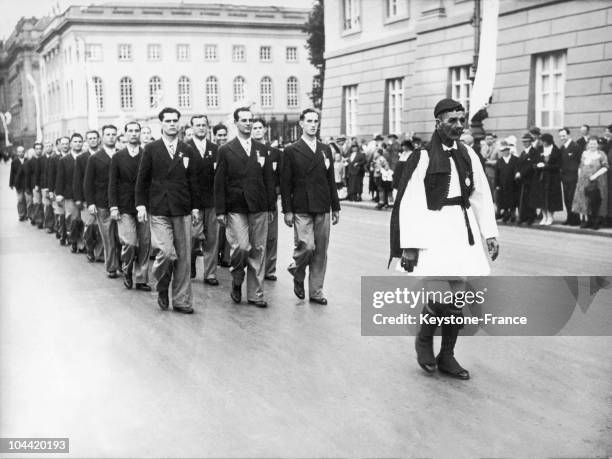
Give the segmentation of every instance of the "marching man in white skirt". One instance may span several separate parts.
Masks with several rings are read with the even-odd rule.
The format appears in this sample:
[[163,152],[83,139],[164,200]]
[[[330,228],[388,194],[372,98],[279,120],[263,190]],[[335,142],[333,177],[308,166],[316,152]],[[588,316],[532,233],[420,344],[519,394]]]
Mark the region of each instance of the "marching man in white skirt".
[[[459,102],[451,99],[442,99],[435,107],[436,129],[427,150],[417,150],[408,158],[400,179],[396,202],[392,213],[390,238],[391,244],[391,258],[401,258],[400,268],[415,276],[435,276],[445,281],[434,283],[439,287],[444,284],[451,291],[457,282],[448,278],[466,276],[484,276],[490,273],[489,258],[496,260],[499,250],[495,212],[487,179],[478,156],[472,149],[459,141],[466,120],[465,110]],[[469,379],[469,372],[460,366],[454,357],[454,350],[460,325],[452,324],[441,326],[442,343],[440,352],[436,358],[433,349],[433,341],[436,325],[423,324],[417,337],[415,346],[419,365],[428,373],[434,372],[436,368],[441,372],[460,379]],[[422,313],[432,316],[462,316],[462,310],[452,305],[429,302]]]

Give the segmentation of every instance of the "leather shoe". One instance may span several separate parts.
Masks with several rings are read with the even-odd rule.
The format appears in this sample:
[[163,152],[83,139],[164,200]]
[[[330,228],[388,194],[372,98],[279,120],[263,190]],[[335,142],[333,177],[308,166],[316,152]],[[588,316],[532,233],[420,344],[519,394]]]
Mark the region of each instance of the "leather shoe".
[[294,292],[297,297],[302,300],[305,298],[305,294],[304,283],[296,280],[294,278]]
[[267,306],[267,302],[263,300],[248,300],[248,303],[252,305],[254,305],[261,308],[266,308]]
[[76,253],[78,252],[77,243],[78,242],[72,242],[71,245],[71,251],[72,253]]
[[273,274],[265,276],[265,280],[273,281],[277,281],[277,276]]
[[327,305],[328,303],[327,299],[323,297],[317,298],[312,298],[313,297],[309,298],[309,300],[311,303],[315,303],[321,305]]
[[213,286],[217,286],[219,285],[219,281],[215,278],[206,278],[208,279],[204,279],[204,283]]
[[88,261],[88,262],[92,263],[95,262],[95,257],[93,253],[88,251],[86,257]]
[[117,278],[118,276],[116,272],[117,271],[110,271],[112,272],[108,272],[107,275],[108,278],[113,279]]
[[135,286],[136,290],[147,291],[147,292],[152,290],[151,288],[148,284],[144,283],[136,283]]
[[167,310],[169,306],[169,304],[168,291],[166,290],[164,291],[159,291],[158,294],[158,303],[159,307],[163,310]]
[[190,314],[194,313],[194,309],[190,306],[186,307],[174,306],[173,309],[173,311],[180,313],[186,314]]
[[241,287],[240,285],[236,285],[232,283],[232,289],[230,293],[230,296],[232,300],[236,303],[240,303],[241,301]]
[[132,289],[133,285],[133,281],[131,273],[126,273],[128,274],[124,274],[123,281],[123,283],[127,290],[128,289]]
[[46,231],[47,234],[51,234],[55,232],[52,228],[48,228]]

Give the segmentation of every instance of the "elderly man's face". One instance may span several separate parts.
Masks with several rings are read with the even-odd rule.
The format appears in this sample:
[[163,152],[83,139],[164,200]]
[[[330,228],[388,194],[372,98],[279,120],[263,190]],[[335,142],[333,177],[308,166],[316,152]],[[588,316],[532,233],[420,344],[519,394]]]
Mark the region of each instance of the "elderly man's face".
[[459,140],[464,128],[465,122],[465,112],[462,110],[449,111],[438,116],[436,124],[438,133],[439,133],[443,140],[452,140],[454,141]]

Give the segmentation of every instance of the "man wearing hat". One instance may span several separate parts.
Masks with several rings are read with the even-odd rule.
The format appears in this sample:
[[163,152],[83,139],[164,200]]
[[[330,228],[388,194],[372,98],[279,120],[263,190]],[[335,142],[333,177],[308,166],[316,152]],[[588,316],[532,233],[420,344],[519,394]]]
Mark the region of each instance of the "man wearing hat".
[[517,186],[518,158],[511,153],[511,146],[507,140],[502,140],[500,146],[501,157],[497,161],[495,168],[495,187],[498,197],[498,211],[501,215],[502,221],[506,222],[510,221],[512,224],[515,220],[515,214],[517,190]]
[[[429,286],[437,291],[455,291],[463,286],[463,282],[447,279],[456,276],[477,276],[488,275],[490,271],[488,255],[495,261],[499,250],[497,240],[498,232],[495,220],[495,213],[487,178],[478,157],[473,149],[459,142],[466,120],[465,110],[460,103],[452,99],[443,99],[435,106],[434,113],[436,127],[427,150],[417,150],[408,158],[399,184],[396,202],[392,213],[390,229],[390,258],[401,258],[400,267],[413,276],[435,276],[440,280]],[[440,372],[459,379],[469,379],[469,373],[455,359],[453,352],[461,325],[445,324],[441,326],[442,340],[440,352],[436,358],[433,349],[433,336],[437,325],[423,324],[416,338],[415,346],[418,364],[428,373],[434,372],[437,367]],[[422,313],[440,317],[462,316],[462,310],[451,303],[428,302]],[[484,250],[481,239],[485,239],[488,253]]]
[[524,148],[519,157],[518,172],[518,178],[520,182],[520,186],[518,206],[519,210],[519,224],[525,223],[529,226],[532,225],[536,217],[536,209],[531,206],[529,198],[531,191],[531,182],[534,171],[539,155],[536,149],[533,145],[534,137],[528,132],[523,135],[521,140]]

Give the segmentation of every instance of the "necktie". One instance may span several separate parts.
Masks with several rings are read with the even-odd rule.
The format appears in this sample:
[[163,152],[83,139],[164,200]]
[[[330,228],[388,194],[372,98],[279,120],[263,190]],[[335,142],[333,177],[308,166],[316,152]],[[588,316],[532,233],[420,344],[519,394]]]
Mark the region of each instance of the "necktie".
[[169,144],[169,150],[171,157],[174,157],[174,146],[173,144]]

